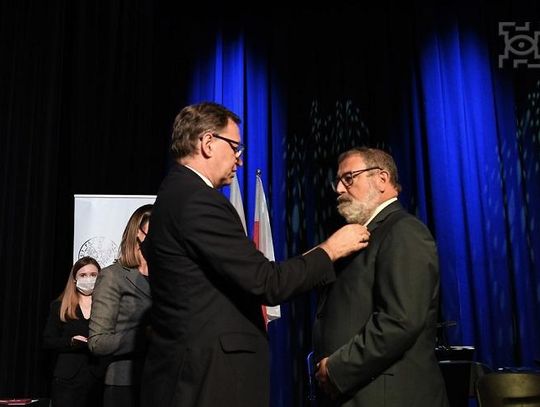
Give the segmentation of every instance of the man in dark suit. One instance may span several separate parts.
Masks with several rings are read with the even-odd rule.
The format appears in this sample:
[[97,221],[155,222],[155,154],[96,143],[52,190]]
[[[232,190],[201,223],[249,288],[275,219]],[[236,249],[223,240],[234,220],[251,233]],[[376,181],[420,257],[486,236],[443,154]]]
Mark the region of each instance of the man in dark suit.
[[434,354],[439,284],[438,261],[435,242],[427,228],[416,218],[406,212],[396,199],[400,190],[396,166],[391,156],[378,149],[358,148],[340,155],[338,174],[334,187],[338,195],[338,210],[347,222],[367,225],[371,233],[369,247],[342,261],[336,268],[337,280],[322,292],[313,331],[317,370],[316,377],[323,391],[321,405],[356,407],[378,406],[393,407],[436,407],[448,405],[444,383]]
[[260,304],[277,304],[299,293],[334,280],[333,261],[366,246],[369,234],[364,227],[341,229],[323,243],[305,254],[280,263],[268,261],[245,235],[240,219],[234,207],[216,188],[230,184],[241,161],[242,148],[237,115],[215,103],[202,103],[184,108],[175,119],[171,149],[178,164],[162,182],[154,208],[148,235],[143,245],[143,252],[149,264],[149,278],[153,300],[152,313],[153,332],[145,367],[142,395],[143,406],[198,406],[267,406],[269,397],[269,363],[267,335]]

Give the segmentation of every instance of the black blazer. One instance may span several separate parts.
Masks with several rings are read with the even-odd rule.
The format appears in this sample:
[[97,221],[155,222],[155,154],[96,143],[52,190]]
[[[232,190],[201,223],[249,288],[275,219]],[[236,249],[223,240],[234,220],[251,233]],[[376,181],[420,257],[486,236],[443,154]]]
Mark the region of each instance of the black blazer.
[[86,344],[81,342],[72,345],[71,340],[72,336],[81,335],[88,338],[89,330],[89,320],[85,319],[79,306],[76,308],[76,314],[79,319],[63,322],[60,318],[60,310],[61,300],[56,300],[51,303],[50,312],[43,334],[43,348],[55,351],[57,358],[53,374],[56,377],[64,379],[72,379],[83,369],[88,369],[95,377],[102,377],[105,370],[105,361],[101,360],[90,353]]
[[267,260],[246,236],[236,210],[220,192],[206,185],[198,175],[183,165],[172,170],[162,183],[154,206],[148,235],[143,244],[143,252],[149,264],[149,277],[153,303],[151,311],[153,334],[145,366],[143,385],[143,406],[165,406],[266,406],[269,398],[269,361],[267,335],[261,312],[261,304],[271,305],[278,304],[296,294],[334,279],[333,265],[325,252],[320,249],[278,264]]
[[394,202],[382,210],[368,226],[371,232],[370,242],[367,248],[337,264],[337,280],[322,293],[314,326],[313,333],[316,360],[329,356],[328,366],[330,376],[344,396],[340,400],[333,402],[327,401],[321,405],[357,407],[374,406],[398,407],[406,405],[412,407],[438,407],[447,405],[444,383],[434,353],[439,291],[438,261],[435,243],[429,231],[420,221],[403,210],[399,202]]

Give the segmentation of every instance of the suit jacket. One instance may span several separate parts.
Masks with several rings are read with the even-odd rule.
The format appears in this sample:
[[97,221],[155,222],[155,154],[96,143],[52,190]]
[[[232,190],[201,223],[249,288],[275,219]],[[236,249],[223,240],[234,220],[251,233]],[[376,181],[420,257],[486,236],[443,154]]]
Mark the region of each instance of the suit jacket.
[[252,241],[246,237],[236,210],[219,191],[206,185],[198,175],[182,165],[172,170],[162,183],[154,206],[148,235],[143,243],[143,252],[148,261],[150,282],[153,299],[152,314],[153,334],[145,367],[143,386],[143,406],[266,406],[269,398],[269,361],[267,335],[261,312],[261,304],[275,305],[296,294],[334,279],[333,265],[323,249],[316,249],[304,256],[299,256],[281,263],[270,262],[256,249]]
[[90,334],[88,343],[91,351],[96,355],[109,356],[111,361],[107,369],[105,377],[105,385],[131,385],[140,383],[147,341],[147,329],[149,322],[149,311],[151,304],[150,290],[147,278],[140,273],[137,268],[127,268],[117,262],[105,268],[99,273],[94,290],[91,316],[89,327]]
[[419,220],[405,212],[397,201],[382,210],[368,226],[372,235],[368,247],[337,265],[337,280],[322,293],[313,330],[316,361],[329,355],[328,367],[330,377],[343,395],[340,399],[333,402],[326,400],[321,405],[356,407],[376,406],[395,407],[406,405],[410,407],[430,407],[447,406],[445,388],[434,352],[439,293],[439,281],[438,262],[435,243],[429,231]]
[[74,344],[71,343],[71,338],[78,335],[88,337],[89,331],[88,324],[88,320],[85,319],[79,306],[76,308],[76,314],[79,319],[71,320],[64,322],[60,320],[60,312],[61,300],[56,300],[51,303],[50,312],[43,334],[43,347],[56,352],[56,361],[53,373],[54,377],[65,379],[75,379],[81,371],[87,369],[96,377],[102,377],[104,372],[104,364],[100,359],[91,354],[86,344],[78,342]]

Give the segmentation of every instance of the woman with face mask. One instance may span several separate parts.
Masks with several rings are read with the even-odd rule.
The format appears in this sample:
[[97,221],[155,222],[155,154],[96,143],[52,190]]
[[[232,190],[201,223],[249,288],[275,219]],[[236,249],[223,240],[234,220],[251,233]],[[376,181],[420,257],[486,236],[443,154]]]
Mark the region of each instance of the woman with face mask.
[[102,361],[90,353],[87,343],[94,285],[100,270],[100,265],[91,257],[82,257],[73,265],[63,292],[51,305],[50,314],[43,335],[43,347],[57,352],[57,358],[53,374],[52,391],[52,407],[75,406],[97,406],[102,394],[101,386],[104,369]]
[[139,406],[140,382],[145,355],[149,321],[148,319],[151,302],[147,263],[142,254],[140,245],[144,241],[148,229],[152,205],[144,205],[136,210],[129,219],[121,240],[118,261],[102,270],[96,283],[90,325],[89,348],[95,355],[111,357],[105,376],[104,407]]

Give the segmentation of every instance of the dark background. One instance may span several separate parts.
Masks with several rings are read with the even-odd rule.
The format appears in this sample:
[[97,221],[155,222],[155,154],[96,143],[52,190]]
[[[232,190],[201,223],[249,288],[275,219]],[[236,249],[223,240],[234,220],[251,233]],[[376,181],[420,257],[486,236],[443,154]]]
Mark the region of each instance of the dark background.
[[[173,117],[188,101],[194,65],[211,54],[211,46],[217,31],[233,36],[239,29],[274,70],[287,106],[287,157],[283,164],[287,169],[287,250],[293,255],[321,240],[337,223],[331,191],[326,186],[340,151],[364,143],[394,152],[405,188],[401,200],[409,210],[420,215],[435,232],[434,210],[430,205],[432,170],[424,165],[428,204],[421,209],[416,147],[404,135],[413,128],[411,95],[422,92],[418,59],[428,38],[447,24],[458,21],[461,31],[474,30],[486,43],[495,62],[502,46],[497,31],[497,21],[537,21],[540,16],[536,2],[444,2],[434,5],[412,2],[365,5],[334,4],[322,7],[278,7],[265,11],[196,5],[189,10],[181,3],[133,0],[105,2],[66,1],[36,2],[0,2],[0,267],[3,277],[0,281],[0,397],[49,394],[50,361],[41,349],[41,334],[51,300],[60,294],[72,263],[73,216],[73,194],[154,194],[171,163],[167,150]],[[301,403],[305,378],[303,358],[310,347],[309,336],[314,297],[306,294],[290,304],[291,341],[295,360],[294,406]],[[515,117],[522,117],[539,76],[536,70],[518,69],[497,72],[498,78],[511,84]],[[516,353],[515,363],[520,365],[519,347],[508,351]],[[531,263],[535,277],[539,279],[536,259]],[[280,190],[279,185],[269,185],[270,194]],[[292,212],[300,213],[300,223],[295,223]],[[538,144],[529,152],[538,157]],[[535,203],[528,210],[539,213]],[[540,183],[537,175],[531,183]]]

